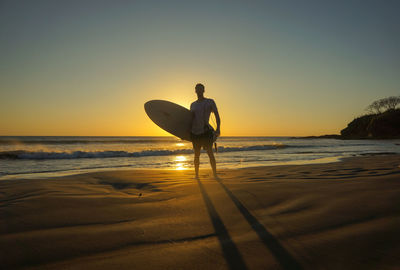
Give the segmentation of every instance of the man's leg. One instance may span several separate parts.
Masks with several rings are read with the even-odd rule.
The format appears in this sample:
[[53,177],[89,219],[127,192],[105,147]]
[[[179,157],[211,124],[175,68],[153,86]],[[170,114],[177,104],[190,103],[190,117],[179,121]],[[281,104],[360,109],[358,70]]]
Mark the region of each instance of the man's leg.
[[214,177],[218,178],[217,177],[216,165],[216,161],[213,153],[212,147],[212,144],[208,146],[207,146],[206,150],[210,160],[210,162],[213,172]]
[[195,177],[198,178],[199,178],[199,162],[200,164],[199,159],[200,155],[201,145],[199,146],[194,144],[193,146],[194,150],[194,159],[195,173]]

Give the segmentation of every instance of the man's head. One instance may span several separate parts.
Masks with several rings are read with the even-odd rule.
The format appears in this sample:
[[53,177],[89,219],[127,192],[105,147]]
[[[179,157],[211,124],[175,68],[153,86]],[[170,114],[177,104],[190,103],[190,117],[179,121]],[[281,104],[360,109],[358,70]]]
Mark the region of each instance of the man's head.
[[200,83],[198,83],[197,85],[196,83],[195,90],[196,94],[199,96],[203,96],[205,89],[204,85]]

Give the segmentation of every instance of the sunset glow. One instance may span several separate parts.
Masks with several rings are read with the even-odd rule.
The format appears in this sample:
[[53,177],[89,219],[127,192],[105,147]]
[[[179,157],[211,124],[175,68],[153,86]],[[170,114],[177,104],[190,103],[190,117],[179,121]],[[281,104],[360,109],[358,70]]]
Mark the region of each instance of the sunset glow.
[[10,1],[0,4],[0,29],[3,39],[0,45],[1,66],[0,85],[0,135],[76,135],[99,136],[165,136],[170,135],[158,127],[146,116],[142,105],[148,100],[164,98],[188,108],[195,99],[194,85],[201,81],[206,87],[205,95],[216,101],[222,119],[221,136],[295,136],[337,133],[356,116],[362,114],[369,103],[378,98],[397,94],[400,81],[398,47],[400,38],[395,8],[375,2],[368,2],[359,7],[356,2],[313,3],[313,8],[304,9],[302,3],[238,2],[186,2],[184,6],[173,0],[168,4],[162,1],[134,1],[121,5],[108,2],[93,6],[87,3],[48,1],[44,3]]
[[186,161],[187,161],[187,158],[184,156],[175,156],[174,161],[176,162],[175,165],[174,169],[177,170],[184,170],[188,169],[187,166],[188,165]]

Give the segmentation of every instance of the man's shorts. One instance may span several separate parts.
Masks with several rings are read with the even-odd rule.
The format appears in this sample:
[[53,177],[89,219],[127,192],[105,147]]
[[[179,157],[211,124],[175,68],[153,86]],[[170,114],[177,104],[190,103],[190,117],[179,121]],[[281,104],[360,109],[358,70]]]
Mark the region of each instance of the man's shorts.
[[209,147],[213,148],[212,147],[214,137],[214,133],[212,129],[210,129],[204,133],[196,135],[196,134],[191,133],[191,137],[193,146],[194,149],[198,149],[202,147],[204,148],[202,149],[206,149]]

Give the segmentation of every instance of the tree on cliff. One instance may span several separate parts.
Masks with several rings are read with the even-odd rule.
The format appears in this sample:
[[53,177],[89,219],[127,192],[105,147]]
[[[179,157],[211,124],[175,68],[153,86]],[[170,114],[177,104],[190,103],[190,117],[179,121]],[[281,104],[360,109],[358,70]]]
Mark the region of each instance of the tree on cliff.
[[341,138],[348,139],[400,139],[400,108],[396,108],[400,105],[400,96],[394,96],[385,98],[375,101],[366,108],[371,113],[356,118],[347,125],[348,126],[341,131]]
[[400,96],[393,96],[389,97],[381,99],[375,101],[366,108],[366,110],[372,114],[379,114],[385,111],[397,109],[396,108],[399,104],[400,106]]

